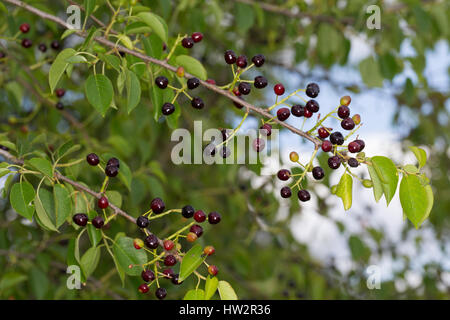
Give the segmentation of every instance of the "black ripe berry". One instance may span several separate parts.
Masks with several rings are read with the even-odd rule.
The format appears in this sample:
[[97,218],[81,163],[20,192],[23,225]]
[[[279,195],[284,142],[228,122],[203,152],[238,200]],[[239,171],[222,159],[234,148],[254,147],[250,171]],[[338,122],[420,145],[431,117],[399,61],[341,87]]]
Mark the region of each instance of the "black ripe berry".
[[98,207],[101,209],[106,209],[109,205],[108,199],[105,197],[103,196],[98,199]]
[[332,147],[332,143],[330,141],[326,140],[324,141],[323,142],[321,147],[324,152],[328,152],[331,151]]
[[224,58],[226,63],[229,64],[234,64],[236,62],[237,58],[235,52],[231,50],[227,50],[224,54]]
[[86,159],[89,165],[93,166],[97,166],[99,164],[100,160],[98,156],[94,153],[91,153],[87,155]]
[[292,115],[296,116],[297,117],[301,117],[305,114],[304,113],[305,108],[303,106],[299,105],[294,105],[291,107],[291,111]]
[[155,79],[155,83],[160,89],[164,89],[167,88],[169,82],[167,78],[164,76],[159,76]]
[[109,159],[107,163],[107,166],[114,166],[118,168],[120,168],[120,162],[117,158],[113,157]]
[[307,102],[305,107],[310,111],[313,113],[315,113],[319,111],[319,105],[317,101],[312,99]]
[[349,143],[348,148],[349,152],[354,153],[356,153],[360,151],[360,145],[357,141],[353,141]]
[[164,265],[168,266],[172,266],[176,264],[177,260],[176,259],[173,255],[167,255],[164,260]]
[[278,179],[283,180],[281,181],[285,181],[289,179],[291,174],[289,170],[285,169],[282,169],[278,171],[277,175]]
[[341,145],[344,143],[344,139],[343,135],[339,132],[333,132],[330,136],[330,140],[332,144]]
[[55,50],[59,50],[60,49],[60,45],[59,41],[55,40],[51,42],[51,48]]
[[19,28],[22,33],[28,33],[30,29],[30,25],[28,23],[25,23],[21,24]]
[[116,177],[119,171],[119,170],[117,166],[107,165],[105,169],[105,174],[109,177]]
[[163,273],[164,278],[169,279],[171,279],[174,275],[174,271],[170,268],[166,268],[168,269],[164,269],[162,273]]
[[215,212],[212,212],[208,214],[208,222],[211,224],[218,224],[221,220],[221,215],[219,213]]
[[191,225],[190,232],[191,232],[195,234],[196,234],[197,238],[201,237],[203,233],[203,228],[199,225],[193,225],[192,227]]
[[317,180],[321,180],[325,175],[324,170],[319,166],[317,166],[312,169],[312,173],[313,177]]
[[268,83],[266,78],[262,76],[258,76],[254,78],[254,84],[255,88],[260,89],[264,88],[266,87]]
[[[235,101],[233,101],[233,103],[238,109],[242,109],[243,107],[243,105]],[[239,97],[237,98],[243,101],[244,99],[241,97]]]
[[328,164],[331,169],[336,169],[340,167],[341,161],[340,157],[336,156],[333,156],[328,159]]
[[311,197],[309,192],[306,190],[299,190],[298,193],[298,197],[300,201],[304,202],[309,201]]
[[322,127],[318,129],[318,133],[320,138],[324,139],[328,137],[330,133],[329,132],[328,130],[323,127]]
[[188,48],[188,49],[193,47],[194,45],[194,40],[192,38],[188,37],[187,37],[182,40],[182,45],[184,48]]
[[359,140],[354,140],[359,143],[360,147],[359,151],[361,152],[364,148],[365,146],[365,142],[363,140],[357,139]]
[[267,124],[265,124],[260,127],[261,133],[262,135],[269,136],[271,135],[272,126],[271,125],[266,123]]
[[156,214],[159,214],[163,212],[165,208],[165,205],[162,199],[160,198],[156,198],[151,201],[151,207],[152,211]]
[[192,90],[193,89],[197,88],[200,84],[200,83],[199,79],[195,78],[190,78],[189,80],[188,78],[187,85],[188,89]]
[[156,297],[161,300],[165,298],[167,294],[167,293],[166,289],[162,288],[158,288],[155,293]]
[[57,108],[55,109],[62,110],[64,109],[64,107],[63,103],[59,102],[57,102],[55,106]]
[[86,226],[86,225],[88,221],[88,217],[87,215],[82,213],[78,213],[73,216],[73,222],[78,225],[81,226]]
[[313,98],[317,97],[320,91],[319,85],[315,83],[309,83],[306,88],[306,94],[308,97]]
[[348,117],[350,118],[343,119],[341,122],[341,127],[346,130],[352,130],[355,126],[355,124],[352,118]]
[[292,193],[290,187],[286,186],[284,187],[280,190],[280,194],[282,198],[287,198],[291,197]]
[[359,165],[359,163],[357,159],[353,158],[349,158],[348,161],[347,160],[349,166],[352,167],[358,167]]
[[151,249],[155,249],[159,246],[159,242],[157,237],[155,235],[151,234],[145,238],[144,242],[147,247]]
[[98,216],[94,218],[93,217],[92,224],[95,228],[100,229],[104,226],[104,221],[103,217],[99,216]]
[[274,86],[274,91],[276,95],[283,95],[285,91],[285,90],[284,86],[280,83],[279,83]]
[[239,56],[236,60],[236,64],[238,67],[243,69],[244,68],[247,66],[247,57],[244,55]]
[[196,43],[200,42],[203,38],[203,34],[199,32],[193,32],[191,36],[192,40]]
[[148,226],[149,222],[148,218],[143,216],[139,216],[136,220],[136,223],[139,228],[146,228]]
[[194,220],[199,223],[204,222],[206,219],[206,214],[201,210],[199,210],[195,212],[193,218],[194,216]]
[[32,41],[29,39],[26,38],[22,40],[22,46],[25,48],[30,48],[32,45]]
[[240,93],[244,95],[248,95],[250,93],[251,89],[251,88],[250,84],[245,82],[241,82],[238,87]]
[[338,108],[338,113],[337,111],[338,116],[342,119],[344,119],[348,118],[350,114],[350,110],[349,107],[343,105]]
[[195,210],[191,205],[187,205],[182,208],[182,216],[185,218],[190,218],[194,216]]
[[264,55],[260,54],[256,55],[252,58],[252,60],[253,64],[257,67],[261,67],[264,63],[265,62],[265,58]]
[[44,43],[40,43],[42,44],[39,44],[38,48],[41,52],[45,53],[47,51],[47,47]]
[[278,120],[283,121],[284,121],[289,118],[290,114],[290,110],[287,108],[280,108],[277,112],[277,116]]
[[165,103],[162,107],[162,109],[161,110],[163,115],[167,116],[171,114],[175,111],[175,106],[173,104],[169,103]]
[[179,279],[179,274],[175,274],[175,276],[174,274],[171,280],[173,284],[178,285],[182,283],[183,281],[180,282]]
[[192,99],[191,103],[192,107],[194,107],[196,109],[202,109],[204,107],[204,103],[202,99],[198,97],[196,97]]
[[149,282],[154,280],[155,279],[155,275],[153,271],[149,270],[143,270],[141,274],[141,277],[145,282]]

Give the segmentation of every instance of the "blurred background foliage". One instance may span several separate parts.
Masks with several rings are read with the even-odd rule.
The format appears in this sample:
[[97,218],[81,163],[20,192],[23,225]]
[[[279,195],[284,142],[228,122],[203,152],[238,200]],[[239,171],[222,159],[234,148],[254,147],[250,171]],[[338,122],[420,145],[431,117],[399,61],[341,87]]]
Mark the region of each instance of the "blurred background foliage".
[[[298,243],[291,234],[290,222],[293,217],[302,214],[302,209],[294,199],[287,215],[280,220],[278,191],[263,187],[274,184],[274,179],[266,177],[255,187],[254,178],[260,168],[256,166],[220,165],[172,165],[170,157],[174,143],[170,141],[171,129],[161,120],[154,122],[150,94],[145,90],[140,105],[129,116],[118,99],[118,110],[110,110],[103,119],[86,101],[82,87],[87,76],[85,68],[75,68],[71,79],[64,79],[60,85],[68,91],[64,97],[65,111],[83,123],[83,129],[76,129],[55,109],[36,97],[30,88],[39,85],[48,93],[48,64],[34,67],[40,60],[54,58],[57,52],[50,50],[43,56],[36,50],[25,50],[18,44],[0,41],[8,56],[0,65],[0,130],[20,146],[45,132],[45,139],[29,149],[45,151],[71,139],[83,146],[79,158],[90,152],[115,153],[126,161],[134,173],[130,192],[117,180],[109,187],[122,193],[124,210],[135,216],[146,211],[153,196],[163,197],[168,208],[179,208],[188,203],[207,212],[215,210],[222,213],[223,220],[214,230],[207,228],[199,243],[213,245],[217,251],[210,261],[219,267],[219,278],[229,281],[241,299],[253,299],[448,298],[450,294],[442,275],[447,271],[442,265],[428,264],[423,268],[423,282],[399,291],[394,280],[383,282],[381,290],[367,290],[364,271],[368,265],[386,256],[403,263],[392,278],[402,280],[413,262],[396,249],[380,229],[368,225],[357,234],[347,231],[343,225],[336,221],[342,234],[346,235],[353,259],[350,272],[341,273],[332,260],[320,261],[312,257],[307,245]],[[403,127],[402,143],[405,149],[410,145],[427,145],[431,178],[436,201],[428,223],[435,231],[443,250],[448,241],[450,201],[449,166],[448,81],[444,89],[432,87],[424,74],[426,52],[442,41],[448,43],[450,14],[449,1],[391,1],[385,5],[383,1],[354,0],[350,1],[253,1],[141,0],[140,5],[148,6],[167,21],[172,42],[178,33],[203,32],[204,40],[191,51],[204,64],[210,77],[220,84],[230,82],[230,74],[223,61],[223,53],[227,48],[251,56],[263,52],[267,61],[263,71],[271,83],[276,83],[281,70],[296,74],[305,85],[312,79],[320,84],[326,83],[340,92],[358,94],[385,85],[392,86],[396,104],[393,125]],[[77,235],[68,225],[60,234],[45,232],[34,224],[24,223],[12,210],[6,197],[0,201],[0,299],[128,299],[141,298],[136,289],[141,281],[136,277],[128,277],[123,288],[110,257],[103,251],[99,266],[82,290],[66,290],[65,260],[68,240]],[[229,100],[197,88],[207,107],[201,112],[193,113],[190,107],[182,108],[178,126],[192,129],[194,120],[202,120],[204,128],[231,128],[235,117],[243,114]],[[7,6],[10,13],[0,12],[0,28],[2,36],[13,36],[21,23],[29,22],[32,26],[29,36],[35,44],[59,39],[64,30],[23,10]],[[100,187],[103,177],[83,163],[65,172],[95,189]],[[373,53],[357,65],[349,65],[348,56],[355,36],[370,44]],[[330,79],[328,71],[337,65],[359,70],[363,82],[349,83]],[[33,5],[63,18],[69,2],[65,1],[26,1]],[[374,3],[381,7],[382,30],[368,30],[366,6]],[[106,232],[112,234],[123,232],[132,237],[140,236],[135,227],[123,219],[117,219]],[[180,298],[195,285],[191,278],[179,287],[167,285],[170,299]],[[95,16],[107,24],[110,13],[104,1],[99,0],[100,7],[95,11]],[[163,219],[151,228],[157,234],[177,222],[170,219]],[[393,81],[407,66],[412,67],[417,82],[406,76],[403,82]],[[399,54],[404,41],[412,45],[416,55],[405,57]],[[323,198],[319,198],[320,214],[327,218],[331,209]],[[413,226],[405,222],[401,241],[412,241],[408,235]],[[250,100],[258,105],[270,104],[261,93]],[[72,36],[63,41],[66,48],[77,44],[77,38]]]

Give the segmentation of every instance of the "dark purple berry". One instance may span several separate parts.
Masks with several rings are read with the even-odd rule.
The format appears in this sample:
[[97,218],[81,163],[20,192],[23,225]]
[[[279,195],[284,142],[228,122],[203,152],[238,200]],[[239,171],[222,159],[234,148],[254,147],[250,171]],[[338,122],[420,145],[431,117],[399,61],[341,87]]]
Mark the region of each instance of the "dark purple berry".
[[164,260],[164,265],[168,266],[172,266],[176,264],[177,260],[176,259],[173,255],[167,255]]
[[194,216],[195,210],[191,205],[187,205],[182,208],[182,215],[183,217],[188,219]]
[[32,41],[29,39],[26,38],[22,40],[22,46],[25,48],[30,48],[32,45]]
[[196,43],[200,42],[203,38],[203,34],[199,32],[195,32],[193,33],[192,33],[191,37],[195,43]]
[[92,224],[95,228],[100,229],[102,228],[104,224],[104,220],[103,217],[99,216],[95,217],[92,221]]
[[136,223],[139,228],[145,228],[149,225],[149,221],[147,217],[141,216],[140,216],[136,219]]
[[230,50],[227,50],[224,54],[224,58],[227,64],[233,64],[235,63],[237,59],[235,54],[234,51]]
[[305,107],[300,105],[295,105],[291,107],[291,112],[294,116],[298,117],[302,117],[304,114]]
[[324,170],[319,166],[317,166],[312,169],[312,173],[313,177],[317,180],[321,180],[325,175]]
[[151,234],[145,238],[144,242],[147,247],[151,249],[155,249],[159,246],[159,242],[157,237],[155,235]]
[[306,95],[311,98],[316,98],[318,95],[320,91],[319,85],[315,83],[309,83],[307,86],[306,91]]
[[348,148],[349,152],[354,153],[360,152],[360,145],[357,141],[353,141],[349,143]]
[[196,109],[200,109],[204,108],[204,103],[202,99],[198,97],[196,97],[192,99],[191,103],[192,107],[194,107]]
[[183,47],[189,49],[193,47],[194,45],[194,40],[192,38],[188,37],[187,37],[183,39],[182,42],[181,41]]
[[282,169],[278,171],[277,175],[278,179],[283,180],[281,181],[285,181],[289,179],[291,174],[289,170],[285,169]]
[[221,220],[221,215],[219,213],[215,212],[212,212],[208,214],[208,222],[211,224],[218,224]]
[[257,67],[261,67],[264,63],[265,62],[265,58],[264,55],[260,54],[256,55],[252,58],[252,60],[253,64]]
[[283,121],[284,121],[289,118],[290,114],[290,110],[287,108],[280,108],[277,112],[277,116],[278,120]]
[[162,288],[158,288],[155,293],[156,297],[161,300],[165,298],[167,294],[167,293],[166,289]]
[[330,140],[332,144],[341,145],[344,143],[344,138],[342,134],[343,133],[337,132],[333,132],[330,136]]
[[199,79],[195,78],[191,78],[187,80],[187,85],[188,89],[192,90],[193,89],[197,88],[200,84],[200,83]]
[[174,274],[171,280],[173,284],[178,285],[182,283],[183,281],[180,282],[179,279],[179,274]]
[[169,83],[168,79],[164,76],[159,76],[155,79],[155,84],[161,89],[166,89]]
[[337,113],[338,115],[341,119],[345,119],[349,117],[350,115],[350,111],[349,107],[345,106],[340,106]]
[[86,226],[87,222],[88,222],[88,217],[87,215],[82,213],[78,213],[73,216],[73,222],[79,226]]
[[91,153],[86,156],[86,159],[89,165],[93,166],[97,166],[99,164],[100,160],[98,156],[94,153]]
[[173,104],[169,103],[165,103],[162,107],[162,109],[161,110],[163,115],[167,116],[171,114],[175,111],[175,106]]
[[309,192],[306,190],[299,190],[298,193],[298,197],[300,201],[304,202],[309,201],[311,197]]
[[38,48],[41,52],[45,53],[47,51],[47,47],[44,43],[40,43],[42,44],[39,44]]
[[352,118],[348,117],[350,118],[343,119],[341,122],[341,127],[346,130],[352,130],[355,126],[355,124]]
[[357,139],[359,140],[355,140],[358,144],[359,142],[360,147],[359,151],[361,152],[364,148],[365,146],[365,142],[363,140]]
[[110,158],[107,163],[107,166],[114,166],[118,168],[120,168],[120,162],[117,158],[113,157],[114,158]]
[[149,270],[143,270],[141,274],[141,278],[146,282],[149,282],[155,280],[155,275],[153,271]]
[[266,87],[268,83],[266,78],[262,76],[258,76],[254,78],[254,84],[255,88],[260,89],[264,88]]
[[239,56],[236,60],[236,64],[238,67],[243,69],[243,68],[247,67],[247,57],[244,55]]
[[163,212],[165,208],[165,205],[162,199],[160,198],[156,198],[151,201],[151,207],[152,211],[156,214],[159,214]]
[[305,107],[310,111],[313,113],[315,113],[319,111],[319,105],[317,101],[312,99],[307,102]]
[[60,49],[60,45],[59,41],[55,40],[51,42],[51,48],[55,50],[59,50]]
[[341,158],[337,156],[333,156],[328,159],[328,164],[331,169],[335,169],[339,168],[339,167],[341,163]]
[[57,102],[55,106],[58,110],[63,110],[64,108],[64,104],[60,102]]
[[199,225],[193,225],[192,227],[191,225],[190,232],[195,233],[198,238],[202,236],[203,232],[203,228]]
[[292,193],[290,187],[287,186],[283,187],[280,191],[281,197],[283,198],[287,198],[291,197]]
[[119,171],[119,170],[117,166],[107,165],[105,169],[105,174],[109,177],[116,177]]
[[261,133],[262,135],[269,136],[271,135],[272,126],[269,124],[267,123],[265,124],[260,127]]
[[359,163],[357,159],[353,158],[349,158],[348,161],[347,160],[349,166],[352,167],[358,167],[359,165]]
[[251,89],[251,88],[250,84],[245,82],[241,82],[238,87],[240,93],[244,95],[248,95],[250,93]]

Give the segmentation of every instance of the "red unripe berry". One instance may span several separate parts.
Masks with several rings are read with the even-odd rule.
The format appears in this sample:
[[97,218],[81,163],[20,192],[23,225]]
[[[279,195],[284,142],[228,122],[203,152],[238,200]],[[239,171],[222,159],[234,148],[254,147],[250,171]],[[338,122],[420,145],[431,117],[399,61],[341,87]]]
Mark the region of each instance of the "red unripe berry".
[[102,197],[98,199],[98,207],[101,209],[106,209],[109,205],[108,199],[106,197],[102,196]]
[[174,242],[170,240],[166,240],[163,242],[164,248],[167,252],[168,251],[172,250],[174,246]]
[[308,109],[305,108],[304,110],[304,114],[303,114],[305,118],[311,118],[313,114],[313,112],[312,112]]
[[215,276],[217,275],[218,271],[218,270],[217,266],[213,265],[211,265],[208,267],[208,271],[210,275]]
[[319,128],[318,131],[319,137],[323,139],[328,137],[329,135],[329,133],[327,129],[323,127]]
[[65,90],[61,88],[59,88],[55,90],[55,95],[59,98],[63,97],[65,94]]
[[144,294],[148,292],[149,290],[149,288],[147,284],[141,284],[138,289],[139,291],[140,292]]
[[215,253],[215,248],[212,246],[206,246],[204,249],[204,254],[208,256],[209,256]]
[[360,151],[360,145],[357,141],[353,141],[349,143],[348,148],[349,152],[354,153],[356,153]]
[[22,33],[28,33],[30,29],[30,25],[28,23],[25,23],[21,24],[19,28]]
[[213,79],[207,79],[206,82],[213,85],[216,85],[216,81]]
[[276,95],[283,95],[285,93],[285,89],[283,85],[281,83],[274,85],[274,91]]
[[196,43],[200,42],[203,38],[203,34],[199,32],[193,32],[191,36],[192,40]]
[[331,151],[332,147],[332,143],[328,140],[327,140],[323,141],[323,142],[321,147],[324,152],[328,152]]
[[143,247],[144,247],[144,243],[143,240],[136,238],[133,241],[133,246],[137,249],[139,250],[140,249]]
[[206,214],[201,210],[199,210],[195,212],[193,217],[195,221],[200,223],[205,221],[206,219]]

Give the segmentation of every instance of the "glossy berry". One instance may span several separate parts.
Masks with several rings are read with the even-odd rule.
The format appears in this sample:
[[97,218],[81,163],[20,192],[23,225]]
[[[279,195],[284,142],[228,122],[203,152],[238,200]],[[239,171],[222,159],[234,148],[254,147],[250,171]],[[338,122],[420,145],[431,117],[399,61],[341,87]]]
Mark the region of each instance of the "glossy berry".
[[184,77],[185,73],[185,71],[183,67],[181,66],[179,66],[176,71],[176,75],[181,78]]
[[196,241],[198,237],[197,236],[195,233],[191,232],[189,232],[186,237],[186,239],[187,241],[192,243],[192,242]]
[[342,145],[344,143],[344,139],[343,135],[339,132],[333,132],[330,136],[330,140],[332,144]]
[[211,224],[218,224],[221,220],[221,215],[219,213],[215,212],[212,212],[208,214],[208,222]]
[[170,240],[165,240],[163,243],[164,249],[167,251],[169,251],[173,249],[174,247],[174,242]]
[[218,274],[218,270],[217,266],[213,265],[210,265],[208,268],[208,273],[213,276],[216,276]]
[[317,180],[321,180],[325,175],[324,170],[319,166],[317,166],[312,169],[312,173],[313,177]]
[[300,105],[294,105],[291,107],[291,111],[292,115],[297,116],[295,117],[300,117],[304,116],[305,107]]
[[306,190],[299,190],[298,193],[298,197],[300,201],[304,202],[309,201],[311,197],[309,192]]
[[162,114],[166,116],[171,115],[175,110],[175,106],[173,104],[169,103],[164,103],[161,110]]
[[238,67],[243,69],[243,68],[247,67],[247,57],[244,55],[239,56],[236,60],[236,64]]
[[287,108],[279,108],[277,112],[277,116],[278,120],[283,121],[284,121],[289,118],[290,114],[290,110]]
[[267,124],[265,124],[260,127],[261,133],[262,135],[269,136],[271,135],[272,126],[271,125],[266,123]]
[[277,175],[278,179],[283,180],[281,181],[285,181],[289,179],[291,174],[289,170],[285,169],[282,169],[278,171]]
[[200,84],[200,83],[199,79],[195,78],[190,78],[189,80],[188,78],[187,85],[188,89],[192,90],[193,89],[197,88]]
[[349,96],[343,96],[342,98],[341,96],[340,103],[341,105],[348,106],[351,102],[351,97]]
[[149,221],[147,217],[143,216],[140,216],[136,219],[136,223],[139,228],[145,228],[149,225]]
[[227,50],[224,54],[224,58],[226,63],[229,64],[234,64],[236,62],[237,58],[235,52],[231,50]]
[[45,44],[41,43],[42,44],[39,44],[38,48],[41,52],[45,53],[47,50],[47,46]]
[[138,291],[144,294],[148,292],[149,290],[149,288],[147,284],[141,284],[138,289]]
[[198,97],[196,97],[192,99],[191,103],[192,107],[193,107],[197,109],[202,109],[204,107],[204,103],[202,99]]
[[324,152],[328,152],[331,151],[332,147],[332,143],[330,141],[326,140],[324,141],[323,142],[321,147]]
[[139,239],[140,238],[135,238],[133,241],[133,247],[134,245],[135,249],[139,250],[140,249],[144,246],[144,244],[143,240]]
[[55,40],[51,42],[51,48],[55,50],[59,50],[60,49],[60,45],[59,41]]
[[200,223],[205,221],[206,219],[206,214],[201,210],[197,210],[194,214],[194,216],[193,217],[196,222]]
[[32,41],[29,39],[26,38],[22,40],[22,46],[25,48],[30,48],[32,45]]
[[100,229],[104,226],[104,221],[103,217],[99,216],[96,217],[92,219],[92,224],[95,228]]
[[28,23],[25,23],[21,24],[19,28],[22,33],[28,33],[30,29],[30,25]]
[[164,260],[164,265],[168,266],[172,266],[176,264],[177,262],[176,258],[172,255],[167,255]]
[[197,43],[201,41],[202,41],[203,37],[203,34],[199,32],[196,32],[192,33],[191,37],[194,42]]
[[155,296],[159,299],[161,300],[165,298],[167,294],[167,293],[166,289],[162,288],[158,288],[155,293]]
[[358,114],[356,114],[352,116],[352,120],[354,121],[355,125],[359,125],[361,121],[361,116]]
[[73,216],[73,222],[79,226],[86,226],[87,222],[88,222],[88,217],[87,215],[82,213],[78,213]]
[[182,283],[183,281],[180,282],[179,279],[179,274],[175,274],[173,275],[171,280],[173,284],[178,285]]
[[352,130],[355,126],[355,124],[352,118],[346,118],[341,121],[341,127],[346,130]]
[[253,64],[257,67],[261,67],[264,63],[265,62],[265,58],[264,55],[260,54],[256,55],[252,58],[252,60]]
[[307,118],[311,118],[313,114],[314,113],[309,110],[305,108],[304,111],[304,117]]
[[187,37],[183,39],[182,42],[181,41],[183,47],[189,49],[193,47],[194,45],[194,40],[192,38],[188,37]]
[[318,102],[315,100],[312,99],[307,102],[305,107],[310,111],[313,113],[314,113],[318,112],[320,108]]
[[64,107],[63,103],[59,102],[57,102],[55,106],[58,110],[63,110],[64,108]]
[[338,113],[337,111],[338,116],[342,119],[344,119],[348,118],[350,114],[350,110],[347,106],[343,105],[341,105],[338,109]]
[[279,83],[274,86],[274,91],[276,95],[283,95],[285,93],[285,89],[283,85]]
[[185,218],[189,218],[193,217],[194,213],[195,213],[195,209],[190,205],[187,205],[182,208],[182,216]]
[[151,249],[155,249],[159,246],[159,242],[157,237],[155,235],[151,234],[145,238],[144,242],[147,247]]
[[107,165],[105,169],[105,174],[109,177],[116,177],[119,171],[119,170],[117,166]]
[[354,153],[356,153],[360,151],[360,145],[357,141],[353,141],[349,143],[348,148],[349,152]]
[[63,97],[65,94],[65,90],[63,88],[59,88],[55,90],[55,95],[59,98]]
[[359,140],[355,140],[358,144],[359,142],[360,147],[359,151],[361,152],[365,147],[365,142],[363,140],[357,139]]
[[254,79],[254,84],[255,88],[260,89],[264,88],[266,87],[268,83],[266,78],[262,76],[256,76]]
[[159,214],[163,212],[165,208],[165,205],[162,199],[160,198],[156,198],[151,201],[151,205],[150,205],[152,210],[155,214]]
[[149,270],[143,270],[141,274],[141,278],[146,282],[149,282],[155,280],[155,275],[153,271]]
[[280,194],[282,198],[287,198],[291,197],[292,194],[291,189],[290,187],[286,186],[284,187],[280,190]]
[[103,196],[98,199],[98,207],[101,209],[106,209],[109,205],[108,199],[105,197]]
[[203,233],[203,228],[199,225],[193,225],[192,227],[191,225],[190,232],[191,232],[195,234],[196,234],[197,238],[201,237]]
[[249,83],[243,82],[241,82],[238,87],[240,93],[244,95],[248,95],[251,91],[251,87]]
[[164,278],[169,279],[171,279],[174,275],[174,271],[170,268],[166,268],[168,269],[164,269],[162,273],[163,273],[164,277]]
[[320,138],[324,139],[328,137],[330,133],[329,132],[328,130],[323,127],[322,127],[318,129],[318,133]]
[[347,161],[349,166],[352,167],[358,167],[359,165],[359,163],[357,159],[353,158],[349,158]]
[[203,251],[205,255],[209,256],[215,253],[215,248],[212,246],[207,246],[203,249],[205,250]]
[[297,162],[299,160],[299,156],[297,152],[293,151],[292,151],[289,156],[290,160],[293,162]]
[[166,89],[169,83],[168,79],[164,76],[159,76],[155,79],[155,84],[161,89]]
[[306,94],[308,97],[313,98],[317,97],[320,91],[319,85],[315,83],[309,83],[306,88]]
[[91,153],[86,156],[86,159],[89,165],[93,166],[97,166],[99,164],[100,160],[98,156],[94,153]]
[[333,156],[328,159],[328,164],[331,169],[335,169],[339,168],[339,167],[341,163],[341,158],[337,156]]
[[255,138],[252,143],[252,147],[256,152],[260,152],[260,151],[264,150],[265,146],[265,140],[260,138]]
[[107,163],[107,166],[114,166],[118,168],[120,168],[120,162],[117,158],[113,157],[109,159]]

